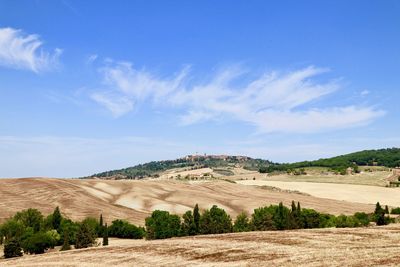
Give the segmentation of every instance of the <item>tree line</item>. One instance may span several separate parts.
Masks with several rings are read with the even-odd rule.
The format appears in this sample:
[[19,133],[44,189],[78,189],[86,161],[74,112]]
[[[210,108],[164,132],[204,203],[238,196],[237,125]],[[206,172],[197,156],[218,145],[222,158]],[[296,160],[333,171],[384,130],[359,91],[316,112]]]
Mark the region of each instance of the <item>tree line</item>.
[[359,166],[385,166],[391,168],[400,167],[400,148],[389,148],[391,149],[367,150],[353,153],[325,159],[321,159],[313,161],[305,161],[294,163],[285,163],[283,164],[275,163],[268,166],[260,166],[259,172],[264,173],[278,171],[282,171],[286,172],[292,170],[310,167],[326,167],[337,173],[345,174],[348,167],[352,167],[357,172]]
[[[58,207],[45,218],[38,209],[29,209],[18,212],[0,226],[0,244],[4,244],[4,254],[6,258],[22,256],[24,254],[40,254],[56,246],[61,246],[61,250],[69,250],[72,246],[76,249],[99,245],[108,245],[108,237],[139,239],[145,238],[149,240],[175,237],[211,234],[219,234],[237,232],[300,229],[335,227],[355,227],[368,226],[372,221],[379,225],[384,225],[393,221],[387,215],[389,211],[387,205],[384,209],[378,202],[374,212],[369,214],[362,212],[358,212],[351,216],[341,215],[337,216],[301,207],[298,201],[297,205],[293,200],[291,207],[286,207],[281,203],[258,208],[249,216],[244,212],[239,214],[234,221],[225,210],[215,205],[200,212],[197,203],[193,210],[189,210],[181,216],[164,211],[158,210],[153,211],[151,215],[145,219],[145,227],[140,227],[121,219],[114,220],[110,226],[105,223],[101,214],[98,219],[89,217],[79,222],[75,222],[62,215]],[[396,213],[399,209],[393,209],[391,213]],[[95,241],[102,236],[102,242]]]

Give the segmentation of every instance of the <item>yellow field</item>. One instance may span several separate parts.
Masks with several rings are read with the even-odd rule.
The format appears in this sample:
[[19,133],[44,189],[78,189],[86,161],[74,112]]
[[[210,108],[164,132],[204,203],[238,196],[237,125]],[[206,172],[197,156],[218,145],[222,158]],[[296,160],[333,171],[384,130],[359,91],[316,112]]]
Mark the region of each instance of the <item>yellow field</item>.
[[398,266],[400,259],[400,225],[396,224],[391,226],[366,228],[344,229],[321,229],[282,231],[256,232],[176,238],[164,240],[151,241],[139,240],[122,240],[110,239],[110,246],[60,252],[52,252],[41,255],[25,256],[21,258],[0,260],[0,266],[145,266],[288,266]]

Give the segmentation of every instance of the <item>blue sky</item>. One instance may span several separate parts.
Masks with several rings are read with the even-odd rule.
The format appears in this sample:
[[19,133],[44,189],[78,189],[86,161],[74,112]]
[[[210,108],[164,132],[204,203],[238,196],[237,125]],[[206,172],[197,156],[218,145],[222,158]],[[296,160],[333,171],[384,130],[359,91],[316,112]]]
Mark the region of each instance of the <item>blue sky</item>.
[[221,154],[238,154],[284,162],[320,158],[365,149],[400,146],[399,100],[400,96],[400,1],[126,1],[0,1],[0,177],[20,177],[35,176],[72,177],[88,175],[96,172],[130,166],[152,160],[171,159],[194,153]]

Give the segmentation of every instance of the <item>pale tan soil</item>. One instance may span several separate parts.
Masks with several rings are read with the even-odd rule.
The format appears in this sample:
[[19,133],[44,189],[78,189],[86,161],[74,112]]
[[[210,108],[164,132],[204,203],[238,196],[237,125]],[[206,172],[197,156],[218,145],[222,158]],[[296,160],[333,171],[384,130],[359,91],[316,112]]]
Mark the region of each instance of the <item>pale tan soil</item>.
[[313,208],[319,211],[337,214],[351,214],[357,211],[372,212],[374,205],[361,204],[315,197],[296,193],[282,192],[221,181],[216,181],[188,183],[173,181],[164,181],[102,180],[54,179],[28,178],[30,179],[0,179],[0,222],[13,215],[18,211],[29,208],[36,208],[47,214],[51,213],[56,206],[60,206],[62,213],[73,220],[81,220],[88,216],[98,217],[101,212],[108,223],[117,218],[125,219],[140,225],[144,225],[144,220],[154,209],[162,209],[181,214],[198,203],[201,209],[209,208],[215,204],[223,208],[234,218],[242,211],[252,213],[255,208],[271,204],[276,204],[281,201],[288,206],[292,200],[300,201],[303,207]]
[[261,186],[266,185],[288,190],[294,190],[306,193],[316,197],[340,200],[368,204],[372,204],[379,202],[384,205],[396,207],[400,207],[400,188],[391,188],[374,186],[362,185],[341,184],[327,183],[296,182],[273,181],[262,180],[244,180],[236,182],[238,183],[246,185],[254,185]]
[[60,252],[53,252],[41,255],[26,256],[14,259],[0,260],[0,266],[230,266],[361,266],[398,266],[400,259],[400,225],[396,224],[384,227],[342,229],[319,229],[286,231],[256,232],[177,238],[153,241],[137,240],[110,240],[110,246]]

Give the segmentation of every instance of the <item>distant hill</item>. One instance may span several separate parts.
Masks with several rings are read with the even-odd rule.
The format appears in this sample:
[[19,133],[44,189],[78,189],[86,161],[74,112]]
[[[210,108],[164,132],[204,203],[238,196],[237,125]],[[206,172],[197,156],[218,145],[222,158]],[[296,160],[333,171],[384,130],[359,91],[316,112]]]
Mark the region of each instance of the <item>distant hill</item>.
[[171,169],[188,167],[197,168],[214,168],[212,169],[231,167],[240,167],[249,170],[258,170],[267,167],[273,163],[267,160],[255,159],[245,156],[214,155],[189,155],[185,157],[173,160],[154,161],[122,169],[108,171],[95,174],[89,177],[94,177],[103,178],[112,177],[120,179],[139,179],[147,177],[158,177],[163,172]]
[[384,166],[392,168],[400,166],[400,148],[391,148],[389,149],[367,150],[329,158],[320,159],[312,161],[305,161],[293,163],[274,163],[268,160],[259,159],[255,159],[245,156],[213,155],[191,155],[181,158],[173,160],[154,161],[122,169],[108,171],[95,174],[89,177],[108,178],[112,177],[119,179],[139,179],[147,177],[157,177],[163,172],[171,169],[189,167],[194,169],[199,168],[204,168],[208,167],[214,169],[232,167],[240,167],[249,170],[258,170],[261,172],[285,171],[310,167],[325,167],[342,174],[348,167],[352,167],[356,172],[358,166]]
[[260,170],[263,172],[282,171],[286,171],[292,169],[304,168],[309,167],[326,167],[339,172],[343,172],[344,168],[353,167],[356,171],[358,166],[383,166],[391,168],[400,167],[400,148],[391,148],[387,149],[371,150],[366,150],[362,151],[339,156],[311,161],[306,161],[294,163],[282,164],[272,164],[267,167],[262,167]]

